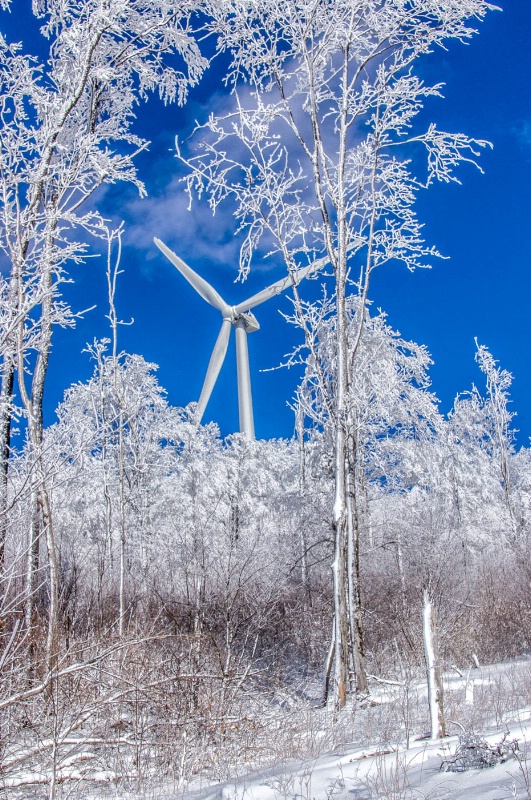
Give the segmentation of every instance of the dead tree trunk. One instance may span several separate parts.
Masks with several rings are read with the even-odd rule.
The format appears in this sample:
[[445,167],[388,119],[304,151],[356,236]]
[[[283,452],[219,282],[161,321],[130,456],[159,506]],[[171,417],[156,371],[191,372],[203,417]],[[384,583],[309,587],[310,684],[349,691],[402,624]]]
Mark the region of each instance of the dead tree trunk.
[[423,590],[423,610],[422,614],[423,624],[423,634],[428,690],[428,697],[430,721],[430,739],[438,739],[446,735],[444,713],[442,676],[439,658],[437,636],[437,630],[432,600],[428,589]]

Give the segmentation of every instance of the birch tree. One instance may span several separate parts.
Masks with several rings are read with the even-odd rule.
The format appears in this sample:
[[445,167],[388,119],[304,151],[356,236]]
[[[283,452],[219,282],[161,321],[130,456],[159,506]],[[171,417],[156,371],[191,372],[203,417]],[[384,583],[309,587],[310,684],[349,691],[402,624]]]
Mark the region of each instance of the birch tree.
[[[370,497],[374,498],[374,488],[397,494],[408,490],[414,484],[423,482],[422,470],[423,452],[428,442],[433,442],[442,426],[434,396],[429,390],[427,368],[432,363],[425,347],[404,340],[387,323],[383,312],[371,316],[366,309],[356,360],[356,367],[351,376],[348,401],[354,431],[351,437],[356,446],[349,454],[351,529],[348,538],[347,580],[349,611],[349,632],[353,646],[353,660],[357,675],[365,674],[365,665],[362,616],[362,585],[360,559],[362,535],[365,539],[365,548],[388,546],[373,535]],[[305,375],[297,393],[299,411],[314,424],[332,434],[335,429],[336,351],[336,332],[337,317],[334,303],[326,298],[322,303],[312,305],[311,311],[302,303],[307,326],[311,324],[312,352],[306,359]],[[349,347],[357,337],[359,297],[348,297],[346,306],[349,329]],[[405,593],[401,536],[396,525],[391,537],[401,584]],[[302,345],[292,356],[304,358]]]
[[[290,273],[317,258],[325,258],[332,267],[337,321],[335,328],[337,365],[333,415],[335,422],[335,499],[333,507],[335,554],[332,567],[335,591],[334,654],[334,695],[337,708],[346,704],[349,665],[355,646],[349,633],[348,565],[356,529],[353,514],[352,454],[356,452],[356,428],[348,398],[362,330],[362,311],[356,335],[348,342],[347,296],[357,294],[362,310],[367,301],[372,271],[391,261],[400,261],[409,269],[428,265],[438,251],[424,243],[414,207],[417,192],[435,181],[456,181],[454,170],[462,161],[474,161],[484,142],[439,130],[435,123],[417,131],[415,119],[426,98],[441,95],[441,85],[427,85],[415,72],[416,61],[451,39],[468,40],[474,31],[470,23],[483,17],[491,5],[483,0],[469,0],[404,2],[400,0],[260,0],[256,2],[211,3],[212,29],[218,36],[218,48],[229,54],[228,82],[233,90],[232,105],[226,113],[213,115],[197,133],[198,151],[185,150],[177,142],[178,154],[188,167],[188,192],[206,194],[213,211],[224,201],[231,203],[242,239],[239,274],[245,277],[256,255],[272,254]],[[359,664],[355,688],[366,691],[366,679]],[[312,339],[301,310],[301,323],[310,346]],[[422,150],[427,154],[427,169],[421,163]]]
[[[184,102],[188,85],[197,81],[205,64],[189,31],[189,19],[197,4],[184,0],[176,4],[167,0],[118,0],[112,4],[104,0],[44,0],[33,4],[34,13],[49,44],[47,62],[22,53],[21,44],[9,44],[0,36],[0,86],[2,95],[0,141],[0,249],[10,270],[5,292],[8,300],[2,339],[2,380],[0,411],[0,454],[2,474],[0,512],[6,512],[5,492],[11,429],[11,401],[15,374],[27,422],[28,437],[33,455],[33,489],[35,512],[29,538],[26,622],[31,625],[40,534],[45,533],[50,573],[50,620],[56,620],[58,593],[52,518],[41,455],[43,435],[42,403],[54,325],[73,324],[72,312],[60,298],[59,286],[67,279],[67,266],[82,261],[87,249],[87,235],[105,236],[105,224],[99,212],[86,204],[102,184],[123,181],[134,184],[142,195],[145,189],[137,176],[133,158],[148,144],[133,132],[134,106],[156,89],[165,102]],[[51,622],[47,652],[54,650],[54,626]],[[166,54],[178,53],[181,62],[167,63]]]

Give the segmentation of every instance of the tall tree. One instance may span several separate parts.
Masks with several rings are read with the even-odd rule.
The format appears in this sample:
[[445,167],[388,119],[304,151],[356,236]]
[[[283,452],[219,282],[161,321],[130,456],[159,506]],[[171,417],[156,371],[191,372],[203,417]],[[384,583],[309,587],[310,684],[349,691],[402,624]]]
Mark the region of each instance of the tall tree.
[[[35,506],[28,550],[27,625],[31,624],[40,536],[45,535],[50,571],[50,593],[48,658],[54,649],[58,596],[52,516],[41,456],[43,435],[43,396],[54,324],[72,324],[70,309],[60,300],[59,287],[66,278],[67,264],[81,261],[87,249],[86,234],[104,235],[105,226],[100,214],[85,203],[103,183],[132,182],[144,194],[144,188],[136,173],[134,157],[147,144],[132,131],[135,104],[146,99],[150,91],[158,90],[164,102],[185,101],[187,87],[198,80],[205,63],[189,30],[189,20],[197,4],[184,0],[177,4],[168,0],[119,0],[111,4],[104,0],[42,0],[32,6],[49,46],[46,62],[21,54],[21,45],[9,45],[1,37],[0,84],[2,100],[0,183],[1,206],[0,247],[10,265],[3,347],[0,434],[0,454],[2,474],[0,512],[6,509],[5,493],[11,422],[10,404],[15,372],[26,419],[33,462],[32,481]],[[171,52],[181,55],[179,67],[165,59]]]
[[[348,541],[347,588],[349,629],[352,645],[353,666],[358,680],[365,675],[361,595],[360,550],[362,532],[366,534],[366,546],[373,546],[369,500],[369,485],[384,486],[388,492],[406,491],[419,480],[420,452],[443,425],[433,396],[428,390],[427,368],[431,361],[425,348],[404,340],[387,325],[385,315],[381,312],[371,317],[367,309],[356,358],[356,368],[352,372],[347,400],[355,430],[351,437],[356,446],[349,450],[350,505]],[[332,440],[336,425],[335,411],[336,371],[336,331],[337,319],[334,303],[325,298],[324,302],[312,305],[312,313],[305,314],[306,324],[311,326],[313,356],[307,360],[304,377],[298,392],[299,411],[315,424],[329,430]],[[346,304],[349,329],[349,347],[358,339],[358,310],[362,305],[357,297],[349,297]],[[399,531],[394,533],[399,573],[401,561],[401,547]]]
[[[417,133],[412,126],[425,98],[440,94],[440,85],[430,86],[414,73],[415,61],[449,39],[467,40],[474,33],[468,22],[483,17],[491,5],[483,0],[434,1],[372,0],[363,3],[350,0],[238,0],[211,4],[212,29],[218,35],[219,49],[230,53],[229,82],[233,89],[232,107],[226,114],[212,115],[199,134],[199,152],[178,152],[189,168],[188,190],[207,193],[213,210],[226,199],[233,203],[234,214],[244,235],[240,259],[240,272],[245,276],[257,249],[281,256],[289,273],[317,257],[326,257],[333,270],[336,314],[335,339],[337,365],[334,398],[335,500],[333,510],[335,553],[332,565],[335,591],[335,660],[334,693],[338,708],[346,703],[349,660],[356,647],[349,632],[348,576],[355,522],[352,458],[357,448],[354,408],[349,402],[371,276],[375,268],[397,259],[413,270],[438,253],[424,244],[414,208],[416,192],[434,180],[453,181],[455,167],[462,161],[474,160],[482,144],[463,135],[441,132],[434,124]],[[346,297],[357,293],[361,306],[356,334],[350,340]],[[416,145],[427,150],[427,174],[419,178]],[[358,691],[366,690],[366,679],[361,668],[356,678]],[[306,325],[307,344],[313,341]]]

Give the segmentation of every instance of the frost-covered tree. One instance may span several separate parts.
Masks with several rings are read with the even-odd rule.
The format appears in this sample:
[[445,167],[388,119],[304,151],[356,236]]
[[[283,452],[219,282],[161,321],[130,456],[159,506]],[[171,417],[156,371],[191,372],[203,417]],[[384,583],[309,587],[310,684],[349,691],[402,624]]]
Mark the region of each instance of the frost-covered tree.
[[513,490],[512,479],[512,463],[515,457],[513,421],[515,414],[509,408],[510,399],[509,392],[513,375],[499,367],[486,346],[478,346],[476,360],[485,376],[485,395],[474,385],[471,390],[458,395],[448,421],[448,450],[453,476],[453,492],[455,504],[462,525],[476,531],[475,535],[476,541],[501,536],[514,543],[518,540],[518,530],[525,524],[516,509],[516,494]]
[[[385,546],[385,536],[374,532],[373,517],[370,506],[381,493],[398,495],[417,485],[425,486],[429,481],[426,447],[435,440],[443,423],[430,390],[427,368],[431,361],[425,348],[404,340],[387,324],[385,315],[381,312],[372,317],[359,299],[353,296],[347,299],[347,314],[349,326],[349,344],[358,348],[347,401],[352,428],[349,432],[348,467],[350,479],[347,584],[348,617],[353,651],[352,656],[358,687],[366,674],[363,641],[360,560],[360,548]],[[308,331],[311,325],[311,353],[307,358],[304,379],[297,393],[299,410],[314,424],[323,429],[331,451],[337,424],[335,394],[337,390],[336,328],[335,303],[325,298],[323,302],[309,307],[302,304]],[[391,535],[397,554],[397,565],[403,591],[401,531],[395,525]],[[359,313],[364,313],[363,332],[358,344]],[[300,348],[294,355],[295,359],[303,355]]]
[[[2,125],[0,131],[0,247],[8,271],[2,287],[3,308],[0,446],[4,492],[0,512],[6,512],[5,477],[8,465],[13,384],[15,373],[28,427],[28,435],[33,459],[32,476],[35,513],[29,540],[27,621],[30,625],[41,531],[45,537],[50,568],[50,620],[57,618],[57,571],[51,511],[40,453],[43,435],[42,400],[54,325],[73,324],[72,312],[60,299],[59,285],[67,278],[68,265],[82,261],[87,249],[87,235],[102,236],[105,226],[100,214],[86,202],[102,184],[129,181],[145,192],[136,172],[134,157],[147,144],[133,132],[134,106],[156,90],[165,102],[184,101],[188,85],[197,81],[205,64],[189,29],[189,19],[198,4],[185,0],[176,4],[165,0],[121,0],[111,3],[101,0],[45,0],[33,4],[34,15],[49,49],[45,61],[24,53],[22,44],[11,44],[0,38],[0,86],[2,97]],[[177,52],[181,59],[171,61],[166,57]]]
[[484,410],[488,427],[485,433],[485,445],[488,449],[491,457],[496,459],[499,466],[500,478],[512,526],[515,534],[517,525],[512,504],[511,492],[512,486],[510,471],[510,458],[514,451],[514,432],[510,427],[515,414],[509,410],[509,390],[512,383],[512,375],[506,370],[496,366],[497,362],[485,345],[479,345],[476,340],[477,349],[476,360],[485,376],[486,382],[487,397],[484,403]]
[[[429,86],[414,72],[417,59],[452,38],[467,39],[474,33],[469,21],[481,18],[491,6],[482,0],[460,0],[449,4],[424,0],[414,3],[391,0],[357,3],[350,1],[263,0],[252,2],[212,3],[211,8],[220,49],[230,54],[229,83],[233,89],[232,106],[225,114],[212,115],[201,134],[199,152],[179,153],[190,169],[188,187],[207,194],[213,209],[226,199],[233,203],[234,213],[244,237],[240,260],[240,272],[245,275],[257,250],[279,255],[289,272],[318,256],[326,258],[333,269],[337,319],[336,331],[335,496],[333,515],[337,547],[333,563],[335,591],[335,702],[341,707],[346,701],[348,664],[352,647],[348,623],[348,531],[351,526],[349,453],[354,422],[349,415],[348,397],[362,328],[361,321],[353,345],[348,340],[347,296],[353,292],[366,303],[372,270],[396,259],[411,269],[424,264],[437,252],[424,244],[414,208],[416,192],[434,180],[454,181],[454,168],[462,161],[474,159],[480,144],[461,134],[445,134],[432,124],[425,130],[414,130],[414,121],[426,97],[440,94],[440,85]],[[416,157],[416,148],[426,149],[428,167],[425,173]]]
[[95,362],[94,374],[88,382],[70,387],[58,409],[59,422],[45,432],[46,461],[58,464],[50,488],[62,577],[66,585],[77,575],[86,595],[80,606],[95,604],[98,625],[113,616],[110,609],[104,610],[109,598],[118,600],[117,629],[124,634],[126,610],[130,608],[139,580],[146,572],[160,543],[157,529],[164,527],[168,534],[163,504],[168,502],[172,473],[177,470],[178,450],[192,423],[187,423],[184,415],[169,407],[155,376],[155,367],[139,356],[106,353],[107,341],[94,343],[90,350]]

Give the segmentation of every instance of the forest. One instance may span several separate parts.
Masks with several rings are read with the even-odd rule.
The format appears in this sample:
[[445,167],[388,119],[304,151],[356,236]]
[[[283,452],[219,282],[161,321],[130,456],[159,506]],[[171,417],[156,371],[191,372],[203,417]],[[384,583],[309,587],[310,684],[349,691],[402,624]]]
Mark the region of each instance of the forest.
[[[512,376],[483,342],[476,341],[476,384],[459,392],[450,411],[441,409],[430,383],[431,358],[426,346],[404,339],[370,299],[372,273],[398,261],[410,270],[431,264],[440,254],[425,240],[415,206],[418,194],[433,183],[457,181],[461,166],[474,167],[488,143],[417,120],[425,99],[441,93],[416,74],[418,60],[450,39],[467,41],[492,5],[482,0],[275,0],[200,2],[189,0],[43,0],[32,5],[47,47],[43,59],[0,36],[1,123],[0,128],[0,355],[0,795],[9,798],[170,797],[290,758],[306,758],[346,742],[402,741],[422,732],[437,741],[453,726],[478,726],[496,708],[529,705],[529,681],[511,687],[511,697],[484,690],[483,711],[443,689],[442,674],[523,657],[530,652],[531,450],[517,446],[510,399]],[[295,436],[258,441],[244,432],[222,437],[216,423],[198,424],[196,404],[173,407],[157,379],[157,365],[121,349],[116,301],[120,294],[123,226],[113,226],[99,207],[106,185],[130,184],[145,193],[135,160],[148,144],[135,130],[135,110],[156,91],[164,102],[183,104],[215,55],[222,57],[232,101],[175,148],[190,202],[229,208],[241,236],[240,273],[244,277],[263,253],[274,253],[293,282],[289,325],[299,337],[288,360],[303,369],[292,404]],[[95,338],[86,347],[93,375],[66,388],[53,424],[44,424],[43,399],[57,329],[75,327],[77,315],[62,293],[77,266],[96,248],[107,254],[108,338]],[[308,300],[295,274],[309,265],[323,286],[319,298]],[[398,691],[389,706],[375,700],[383,686]],[[417,692],[419,679],[427,683],[427,698]]]

